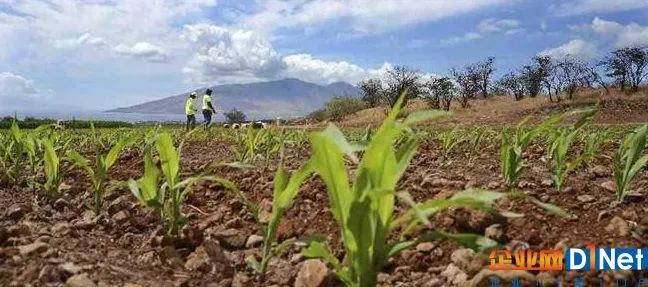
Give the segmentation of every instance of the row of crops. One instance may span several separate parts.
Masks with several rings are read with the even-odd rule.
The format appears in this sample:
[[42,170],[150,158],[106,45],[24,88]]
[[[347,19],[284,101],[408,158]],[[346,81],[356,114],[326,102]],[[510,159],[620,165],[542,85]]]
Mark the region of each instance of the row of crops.
[[[439,160],[448,160],[451,153],[463,152],[472,163],[486,144],[497,144],[500,148],[501,179],[511,190],[525,171],[527,149],[534,143],[543,143],[555,188],[561,192],[573,171],[587,167],[598,156],[598,152],[604,145],[613,145],[615,152],[612,161],[618,201],[622,202],[633,180],[647,164],[648,158],[644,153],[648,125],[633,130],[597,129],[587,126],[597,111],[593,110],[578,110],[554,116],[537,125],[530,126],[524,120],[514,128],[475,128],[448,130],[415,129],[416,125],[449,114],[438,111],[422,111],[400,119],[400,101],[378,129],[344,133],[333,124],[322,131],[312,131],[283,129],[243,130],[214,129],[210,131],[196,130],[186,134],[178,129],[150,128],[103,130],[92,127],[88,130],[59,131],[46,124],[28,132],[14,123],[9,130],[0,134],[0,186],[27,186],[39,191],[37,197],[45,201],[63,196],[66,176],[70,169],[78,169],[86,174],[91,187],[88,207],[98,214],[102,212],[103,198],[107,191],[118,189],[128,190],[142,207],[154,210],[159,217],[168,236],[179,236],[188,219],[183,216],[183,205],[198,182],[210,181],[218,183],[244,202],[260,227],[264,239],[260,256],[249,256],[246,261],[262,280],[271,259],[289,247],[299,246],[304,257],[322,259],[332,267],[338,278],[348,286],[375,286],[378,273],[390,258],[422,242],[449,238],[469,247],[481,250],[496,247],[499,243],[479,235],[429,231],[413,238],[412,233],[419,226],[428,224],[431,217],[449,208],[468,207],[508,217],[519,217],[523,215],[495,207],[494,201],[515,194],[476,189],[471,189],[456,193],[450,198],[415,202],[409,194],[398,190],[397,186],[422,142],[431,141],[441,144],[443,151]],[[277,230],[284,214],[290,207],[299,193],[300,186],[315,176],[322,180],[327,190],[331,212],[339,228],[345,252],[345,260],[340,260],[329,250],[323,237],[313,236],[276,243]],[[246,198],[246,193],[226,178],[215,176],[214,169],[223,166],[235,168],[251,168],[276,164],[273,188],[272,210],[269,222],[259,220],[260,205]],[[187,141],[205,142],[216,137],[231,144],[235,162],[213,162],[197,174],[182,173],[183,147]],[[110,181],[110,173],[125,150],[136,150],[143,158],[140,177],[120,182]],[[286,148],[310,148],[310,154],[293,173],[285,168],[282,160]],[[529,197],[525,198],[548,212],[559,216],[565,214],[560,208]],[[408,207],[405,212],[396,212],[398,202]]]

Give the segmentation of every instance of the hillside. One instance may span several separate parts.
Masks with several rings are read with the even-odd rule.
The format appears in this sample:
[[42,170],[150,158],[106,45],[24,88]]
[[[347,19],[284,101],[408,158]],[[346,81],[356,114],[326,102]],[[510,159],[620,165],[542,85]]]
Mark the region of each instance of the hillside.
[[[594,89],[576,95],[573,101],[564,100],[560,103],[550,103],[546,97],[526,98],[520,101],[515,101],[512,97],[496,96],[485,100],[481,99],[473,101],[469,108],[461,108],[456,102],[451,109],[454,116],[435,121],[436,124],[449,125],[504,125],[517,123],[527,116],[532,115],[531,122],[545,118],[550,115],[577,108],[597,106],[599,111],[595,118],[595,123],[606,124],[631,124],[648,122],[648,89],[644,89],[632,95],[627,95],[616,91],[606,94],[601,90]],[[382,122],[388,111],[384,108],[373,108],[360,111],[354,114],[345,117],[339,124],[346,127],[365,127],[369,125],[375,126]],[[408,104],[407,111],[411,112],[426,109],[425,101],[415,100]]]
[[[258,118],[288,117],[302,116],[323,106],[323,104],[334,96],[344,94],[359,94],[358,89],[348,83],[338,82],[327,85],[320,85],[306,82],[296,79],[285,79],[275,81],[244,84],[221,85],[210,87],[214,92],[215,107],[219,110],[228,110],[232,108],[243,110],[249,118]],[[183,114],[185,101],[189,93],[163,98],[159,100],[148,102],[133,106],[114,109],[107,112],[158,114]],[[200,109],[200,99],[205,89],[200,89],[196,104]]]

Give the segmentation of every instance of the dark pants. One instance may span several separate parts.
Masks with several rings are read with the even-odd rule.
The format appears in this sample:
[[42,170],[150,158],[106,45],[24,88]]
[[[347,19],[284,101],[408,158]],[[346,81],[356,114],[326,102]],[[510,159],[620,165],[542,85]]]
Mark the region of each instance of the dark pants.
[[186,130],[188,131],[194,128],[195,128],[196,123],[196,119],[195,115],[187,115]]
[[207,128],[211,122],[212,118],[212,111],[207,109],[203,109],[202,111],[204,118],[204,127]]

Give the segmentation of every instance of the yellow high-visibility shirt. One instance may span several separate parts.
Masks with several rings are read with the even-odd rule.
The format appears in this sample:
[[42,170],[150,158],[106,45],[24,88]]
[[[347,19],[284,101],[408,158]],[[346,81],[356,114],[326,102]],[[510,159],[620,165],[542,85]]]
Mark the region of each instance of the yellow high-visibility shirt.
[[212,97],[210,95],[206,95],[206,93],[203,97],[202,102],[202,109],[205,110],[211,110],[211,109],[208,104],[212,102]]
[[186,116],[187,115],[195,115],[195,113],[194,102],[192,98],[188,98],[186,102],[185,109]]

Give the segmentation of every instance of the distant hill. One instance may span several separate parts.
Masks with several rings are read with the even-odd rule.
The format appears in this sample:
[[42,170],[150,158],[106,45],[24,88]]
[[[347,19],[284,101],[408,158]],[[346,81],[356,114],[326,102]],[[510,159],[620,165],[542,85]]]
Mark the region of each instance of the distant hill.
[[[275,81],[241,84],[222,85],[210,87],[214,92],[215,109],[220,110],[228,110],[232,108],[243,110],[250,119],[254,118],[259,119],[266,118],[283,117],[287,118],[292,117],[302,116],[323,106],[323,104],[334,96],[346,94],[355,95],[359,94],[359,89],[345,82],[338,82],[327,85],[320,85],[306,82],[296,79],[290,78]],[[184,114],[184,103],[190,92],[140,104],[133,106],[114,109],[107,112],[157,114]],[[200,110],[202,96],[205,89],[200,89],[196,101],[196,107]],[[219,116],[223,115],[219,112]]]

